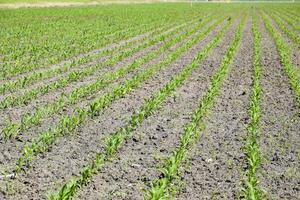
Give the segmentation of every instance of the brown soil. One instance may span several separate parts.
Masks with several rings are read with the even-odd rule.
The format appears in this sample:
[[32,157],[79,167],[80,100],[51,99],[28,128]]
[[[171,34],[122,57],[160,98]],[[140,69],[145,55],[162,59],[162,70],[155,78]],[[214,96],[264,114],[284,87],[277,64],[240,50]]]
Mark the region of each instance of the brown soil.
[[[242,38],[221,88],[209,113],[204,119],[205,130],[201,132],[199,139],[188,151],[186,161],[180,165],[178,177],[172,182],[177,185],[177,193],[171,198],[180,200],[217,199],[239,199],[247,165],[243,149],[247,135],[245,127],[249,121],[249,109],[252,81],[252,65],[253,41],[251,29],[252,17],[250,11],[242,33]],[[79,200],[104,199],[116,199],[136,200],[143,199],[144,192],[150,188],[150,182],[162,176],[159,169],[166,159],[177,146],[185,124],[191,120],[191,115],[196,109],[198,102],[207,90],[210,79],[218,67],[234,35],[239,20],[235,20],[224,36],[192,73],[159,107],[155,112],[145,119],[124,143],[115,156],[102,167],[91,179],[88,184],[80,188],[75,198]],[[78,175],[80,169],[88,164],[94,157],[96,152],[103,152],[105,139],[125,124],[130,116],[142,106],[144,102],[182,70],[194,57],[217,33],[225,22],[223,22],[204,38],[169,65],[159,71],[123,97],[114,101],[109,107],[101,111],[99,115],[89,120],[71,135],[58,138],[47,152],[34,156],[31,168],[24,168],[16,178],[9,182],[0,174],[0,199],[19,200],[35,200],[46,199],[45,195],[48,191],[55,190],[72,177]],[[261,112],[258,141],[262,162],[259,166],[257,177],[259,186],[269,199],[283,199],[296,200],[300,195],[300,136],[300,113],[286,75],[281,64],[274,42],[264,27],[262,20],[258,16],[258,29],[261,35],[261,56],[262,74],[261,79],[262,95],[260,100]],[[142,71],[165,58],[168,53],[191,38],[192,36],[173,46],[168,50],[137,69],[114,81],[109,85],[74,105],[68,106],[60,113],[44,119],[40,125],[29,129],[14,140],[6,142],[0,139],[0,172],[7,168],[10,174],[24,145],[38,136],[42,131],[54,126],[62,114],[69,114],[77,106],[81,107]],[[110,67],[102,70],[80,81],[71,84],[61,90],[53,91],[27,105],[0,111],[1,120],[10,117],[18,121],[21,114],[30,111],[36,106],[50,102],[63,93],[90,82],[102,75],[120,67],[159,47],[158,43],[135,54]],[[291,58],[294,66],[300,65],[298,53]],[[5,189],[10,184],[14,184],[10,196]],[[280,33],[289,46],[291,42],[284,35]],[[271,25],[278,29],[272,21]]]

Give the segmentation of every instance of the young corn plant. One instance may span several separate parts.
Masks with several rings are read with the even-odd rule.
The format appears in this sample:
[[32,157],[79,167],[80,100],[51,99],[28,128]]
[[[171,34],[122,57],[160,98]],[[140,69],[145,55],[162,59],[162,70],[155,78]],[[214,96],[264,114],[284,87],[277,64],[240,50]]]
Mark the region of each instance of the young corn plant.
[[258,183],[256,175],[258,165],[260,164],[260,158],[259,147],[257,142],[258,132],[258,127],[260,119],[260,98],[261,94],[260,79],[261,75],[260,52],[260,35],[257,28],[257,23],[256,16],[257,15],[253,14],[252,28],[253,40],[253,64],[252,87],[252,92],[250,102],[249,111],[250,121],[247,128],[248,133],[245,146],[244,144],[244,150],[248,166],[245,173],[246,177],[244,181],[244,187],[242,190],[244,199],[251,200],[256,200],[261,199],[261,192],[258,187]]
[[4,139],[7,140],[16,136],[17,134],[17,126],[16,124],[11,122],[12,121],[8,121],[6,126],[2,129],[2,134]]

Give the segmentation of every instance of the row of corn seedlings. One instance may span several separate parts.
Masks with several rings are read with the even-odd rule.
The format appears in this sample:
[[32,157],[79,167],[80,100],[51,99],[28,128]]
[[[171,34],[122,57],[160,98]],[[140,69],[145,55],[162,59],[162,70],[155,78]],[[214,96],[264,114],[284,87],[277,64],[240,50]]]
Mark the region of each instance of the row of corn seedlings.
[[[126,74],[134,70],[141,65],[156,57],[158,55],[162,53],[171,46],[178,42],[178,37],[174,37],[171,41],[167,42],[163,45],[154,51],[147,54],[139,58],[128,65],[124,66],[117,70],[106,74],[92,82],[92,83],[81,86],[79,88],[75,88],[70,92],[60,97],[52,103],[49,103],[44,106],[37,107],[33,112],[25,113],[23,116],[22,114],[20,123],[16,123],[11,120],[7,120],[1,132],[2,132],[3,138],[6,139],[15,138],[19,132],[23,131],[31,127],[39,124],[43,118],[48,117],[52,115],[61,111],[64,107],[68,105],[72,105],[78,102],[78,100],[86,97],[92,94],[105,87],[114,80],[121,77]],[[178,32],[180,28],[188,29],[188,25],[185,27],[180,27],[179,28],[166,34],[160,35],[160,37],[154,38],[150,41],[153,43],[163,41],[173,36]],[[210,22],[212,16],[199,24],[197,23],[194,28],[192,28],[187,32],[183,32],[186,36],[190,35],[199,29],[198,28]]]
[[[148,25],[160,20],[161,24],[168,24],[168,22],[175,22],[175,19],[180,19],[177,21],[184,21],[181,16],[174,16],[172,12],[164,14],[160,17],[153,15],[146,17],[142,13],[130,14],[131,20],[127,14],[126,18],[122,17],[121,14],[115,13],[117,18],[120,18],[116,24],[113,18],[108,18],[106,21],[101,19],[93,23],[89,22],[91,20],[84,21],[81,25],[71,18],[69,25],[63,20],[54,21],[55,24],[62,28],[56,31],[56,25],[53,29],[50,24],[48,27],[36,20],[34,18],[26,28],[18,25],[15,26],[3,27],[6,33],[1,41],[4,58],[4,62],[1,66],[2,70],[0,73],[1,79],[11,77],[18,74],[42,67],[48,64],[56,63],[63,59],[66,59],[73,55],[80,54],[100,46],[104,46],[112,42],[117,42],[124,38],[125,39],[134,35],[141,27],[149,27]],[[77,29],[77,31],[65,33],[65,27],[69,27],[72,29]],[[46,40],[42,40],[43,36],[45,32],[47,32],[47,36]],[[63,14],[67,15],[74,11],[69,11]],[[93,17],[98,17],[99,15],[97,11]],[[74,17],[77,18],[81,18],[82,14]],[[131,31],[127,32],[127,27],[130,27]],[[111,15],[111,12],[105,14]],[[15,43],[15,47],[11,45]],[[27,40],[28,36],[31,38]],[[66,46],[67,43],[71,43],[70,44]],[[85,14],[89,14],[87,11]],[[26,13],[30,15],[32,13]]]
[[257,15],[253,14],[252,28],[253,40],[253,64],[252,87],[252,91],[249,108],[249,113],[250,121],[247,127],[247,132],[248,132],[245,145],[243,147],[247,162],[247,168],[245,174],[246,178],[244,181],[244,187],[242,190],[245,199],[250,200],[256,200],[261,199],[260,191],[257,185],[258,181],[256,176],[257,168],[260,163],[260,158],[259,147],[257,143],[258,131],[258,127],[260,119],[261,112],[260,111],[260,102],[261,90],[260,81],[261,75],[260,52],[260,35],[257,28],[257,21],[256,16]]
[[[138,29],[141,34],[145,34],[146,31],[149,31],[149,33],[142,37],[132,41],[124,43],[120,45],[113,46],[113,47],[106,50],[98,51],[91,51],[94,53],[90,53],[83,56],[78,56],[73,59],[68,60],[70,61],[63,62],[63,65],[58,67],[52,67],[46,70],[42,71],[35,71],[29,75],[23,76],[14,80],[7,81],[0,85],[0,94],[4,94],[8,92],[12,92],[30,85],[38,81],[53,77],[62,73],[68,72],[68,71],[77,67],[81,66],[86,63],[94,60],[99,57],[103,57],[122,50],[126,47],[122,46],[130,47],[134,44],[138,43],[154,36],[158,33],[175,26],[174,24],[166,25],[168,26],[160,27],[163,26],[159,23],[152,27],[150,24],[151,30],[143,29]],[[130,29],[128,29],[128,32],[133,31]]]
[[291,63],[290,59],[291,55],[289,47],[288,47],[280,36],[274,29],[270,24],[269,20],[266,17],[262,12],[262,18],[265,26],[267,30],[270,34],[274,41],[278,52],[280,57],[280,61],[287,76],[288,77],[291,88],[295,96],[298,106],[300,106],[300,85],[297,79],[297,73]]
[[[15,174],[19,173],[23,166],[29,166],[32,161],[33,157],[38,154],[47,151],[48,149],[58,138],[68,134],[71,134],[75,132],[77,127],[84,124],[88,118],[92,118],[100,113],[98,112],[109,106],[116,100],[125,95],[131,92],[131,91],[153,75],[160,70],[166,67],[195,44],[218,25],[223,20],[219,18],[219,20],[208,27],[204,30],[199,33],[176,49],[168,54],[165,59],[154,65],[137,74],[132,78],[112,88],[113,89],[105,94],[89,103],[82,108],[75,108],[73,113],[70,115],[62,115],[59,121],[56,125],[41,133],[28,144],[27,143],[22,151],[20,156],[16,163],[15,170]],[[178,39],[179,41],[186,36],[182,35]]]
[[300,31],[300,26],[295,23],[295,22],[292,18],[288,17],[289,16],[285,14],[287,13],[277,12],[276,11],[276,15],[281,18],[289,25],[295,30],[298,31]]
[[107,140],[107,142],[103,153],[97,153],[94,160],[88,165],[80,170],[80,175],[67,181],[56,193],[48,193],[48,200],[64,200],[71,199],[79,188],[87,183],[88,181],[104,164],[106,162],[115,154],[122,145],[127,138],[131,136],[133,131],[149,116],[159,107],[170,94],[184,82],[194,69],[198,67],[198,63],[203,59],[204,59],[209,52],[218,42],[231,23],[231,20],[228,20],[227,24],[223,26],[222,30],[216,35],[214,39],[209,42],[196,56],[189,64],[185,66],[183,70],[176,75],[164,86],[160,89],[151,97],[133,114],[125,126],[121,128],[110,136]]
[[288,29],[286,26],[279,17],[274,15],[275,14],[270,14],[271,17],[275,22],[281,31],[285,33],[298,47],[299,49],[300,47],[300,37],[295,33]]
[[[65,76],[60,78],[49,84],[40,86],[27,91],[23,94],[19,95],[11,95],[7,97],[0,101],[0,110],[9,107],[15,107],[15,106],[27,104],[33,99],[57,89],[65,87],[69,84],[77,81],[93,74],[97,71],[101,70],[105,66],[110,66],[133,54],[150,45],[156,44],[150,37],[146,41],[142,43],[137,46],[125,49],[125,50],[120,47],[119,51],[120,53],[109,58],[105,61],[85,68],[72,71]],[[109,55],[112,52],[108,52]]]
[[145,194],[145,199],[157,200],[161,199],[165,199],[170,197],[169,187],[173,180],[177,177],[179,165],[186,159],[189,150],[199,137],[201,129],[203,129],[203,119],[207,114],[209,110],[214,104],[215,98],[218,94],[220,90],[222,83],[226,76],[229,70],[229,66],[234,55],[240,42],[242,29],[245,21],[245,16],[244,16],[236,29],[234,37],[230,45],[222,59],[221,63],[219,67],[211,78],[208,90],[205,94],[200,100],[197,109],[192,113],[191,121],[186,124],[183,129],[183,133],[180,138],[179,145],[172,153],[169,157],[164,165],[161,170],[162,172],[161,178],[156,179],[151,182],[151,187]]

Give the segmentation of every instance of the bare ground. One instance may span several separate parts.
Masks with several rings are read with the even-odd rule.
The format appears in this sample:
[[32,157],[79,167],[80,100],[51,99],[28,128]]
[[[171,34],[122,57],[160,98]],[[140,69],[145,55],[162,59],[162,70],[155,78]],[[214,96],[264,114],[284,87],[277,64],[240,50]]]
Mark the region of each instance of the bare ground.
[[[180,166],[179,177],[174,181],[179,186],[176,196],[171,197],[178,200],[217,199],[239,199],[241,185],[244,175],[246,164],[245,156],[242,149],[247,135],[245,127],[249,121],[248,113],[249,101],[251,90],[253,40],[251,30],[251,16],[249,16],[244,27],[241,41],[216,101],[204,121],[206,127],[199,139],[188,154],[188,160]],[[137,128],[112,160],[105,164],[86,186],[80,188],[75,199],[123,199],[134,200],[143,199],[144,190],[149,189],[151,181],[160,177],[159,168],[177,145],[184,125],[190,120],[191,113],[196,109],[199,100],[204,94],[208,87],[209,79],[218,67],[233,37],[238,21],[235,21],[218,44],[175,92],[166,99],[162,105]],[[31,168],[24,170],[13,182],[13,195],[5,195],[3,191],[7,185],[5,181],[0,176],[0,199],[22,200],[33,199],[44,199],[47,191],[56,189],[73,176],[78,175],[80,169],[92,160],[96,152],[102,152],[106,138],[119,128],[125,125],[129,117],[156,91],[163,86],[189,62],[219,30],[220,25],[175,61],[165,68],[160,70],[124,97],[113,102],[111,106],[101,111],[99,116],[89,120],[72,135],[59,138],[46,153],[35,156]],[[300,129],[300,113],[296,103],[287,78],[280,63],[279,56],[273,41],[266,31],[261,19],[259,17],[258,26],[261,37],[261,56],[262,72],[261,83],[262,89],[261,108],[262,116],[259,126],[259,135],[258,139],[262,160],[258,170],[258,183],[265,193],[268,199],[283,199],[296,200],[300,195],[300,139],[298,134]],[[187,40],[173,46],[167,51],[134,71],[115,81],[107,87],[72,106],[66,107],[63,112],[45,119],[39,126],[30,129],[15,140],[5,143],[0,140],[0,171],[7,167],[11,169],[20,155],[20,150],[24,147],[25,141],[29,141],[42,131],[55,124],[62,113],[69,113],[77,106],[83,106],[95,98],[102,95],[113,87],[132,77],[139,72],[163,59],[169,51],[174,49]],[[14,108],[1,113],[2,117],[7,115],[7,111],[16,118],[36,105],[41,105],[51,100],[51,95],[56,96],[56,91],[27,106],[20,108]],[[57,92],[65,92],[93,80],[104,73],[89,76],[82,82],[77,82]],[[292,62],[297,67],[299,63],[298,53],[293,55]],[[136,57],[127,58],[129,63],[142,55],[137,53]],[[291,45],[290,41],[280,32],[286,42]],[[123,61],[114,67],[125,65]],[[145,50],[138,53],[149,53]],[[157,48],[160,44],[152,47]]]

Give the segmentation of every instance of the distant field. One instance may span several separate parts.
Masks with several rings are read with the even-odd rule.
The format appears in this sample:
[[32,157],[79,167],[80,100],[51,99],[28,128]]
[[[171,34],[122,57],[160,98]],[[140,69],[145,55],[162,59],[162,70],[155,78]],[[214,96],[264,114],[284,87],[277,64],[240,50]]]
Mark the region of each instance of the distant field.
[[0,0],[0,3],[40,3],[51,2],[49,3],[54,2],[93,2],[90,0]]
[[106,4],[112,4],[110,3],[118,4],[139,3],[151,3],[160,2],[160,0],[0,0],[0,8],[9,8],[30,7],[42,7],[61,6],[65,6],[78,5],[76,6],[85,5]]
[[[0,0],[0,8],[12,8],[33,7],[43,7],[64,6],[76,6],[89,5],[110,4],[118,4],[139,3],[158,3],[175,2],[177,1],[175,0]],[[202,3],[213,2],[227,2],[225,3],[232,2],[252,2],[249,0],[215,0],[211,1],[203,0],[178,0],[177,2],[192,2],[192,4],[194,4],[198,2]],[[295,2],[299,4],[300,0],[257,0],[254,2],[290,2],[288,3]]]
[[125,2],[154,2],[157,0],[0,0],[0,4],[18,4],[22,3],[33,4],[44,4],[49,3],[47,4],[56,3],[97,3],[114,2],[120,2],[118,3]]
[[65,200],[69,199],[86,200],[141,200],[153,200],[176,199],[180,200],[223,199],[244,199],[248,200],[279,199],[298,200],[300,193],[300,4],[216,4],[162,3],[158,4],[136,4],[74,7],[0,9],[0,193],[0,200]]

